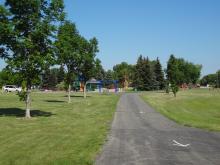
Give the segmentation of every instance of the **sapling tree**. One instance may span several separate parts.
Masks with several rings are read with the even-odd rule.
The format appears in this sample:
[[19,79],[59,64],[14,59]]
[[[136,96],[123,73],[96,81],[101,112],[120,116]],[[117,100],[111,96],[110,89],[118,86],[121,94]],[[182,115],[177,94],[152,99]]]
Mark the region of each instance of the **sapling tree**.
[[167,67],[167,71],[166,69],[167,75],[168,80],[171,85],[171,89],[175,97],[176,97],[176,95],[179,89],[178,84],[178,83],[181,78],[182,77],[178,68],[178,66],[177,59],[173,56],[175,55],[171,55],[168,62]]
[[57,22],[63,20],[64,16],[64,12],[63,11],[64,7],[63,0],[6,0],[4,7],[2,4],[0,7],[0,55],[6,62],[8,66],[14,73],[18,73],[22,78],[22,81],[25,82],[26,90],[23,96],[25,98],[26,106],[26,119],[31,117],[30,111],[31,107],[31,88],[34,81],[39,78],[39,76],[44,68],[48,67],[52,61],[54,52],[53,45],[53,39],[56,33],[56,28]]
[[175,98],[176,96],[177,91],[178,93],[179,88],[175,83],[171,83],[171,89],[174,95]]
[[57,57],[58,63],[62,66],[64,66],[67,70],[65,81],[68,86],[68,103],[71,103],[71,98],[70,94],[71,90],[71,87],[73,83],[74,77],[78,74],[81,62],[82,55],[81,54],[81,37],[74,23],[73,23],[69,21],[65,21],[59,28],[57,39],[57,41],[55,43],[57,50]]
[[98,49],[98,42],[96,38],[93,38],[88,41],[86,39],[82,38],[81,43],[81,51],[82,55],[80,68],[79,70],[81,75],[82,75],[84,83],[84,98],[86,98],[86,83],[90,78],[94,77],[96,73],[95,72],[95,64],[96,58],[95,60],[96,54],[99,50]]

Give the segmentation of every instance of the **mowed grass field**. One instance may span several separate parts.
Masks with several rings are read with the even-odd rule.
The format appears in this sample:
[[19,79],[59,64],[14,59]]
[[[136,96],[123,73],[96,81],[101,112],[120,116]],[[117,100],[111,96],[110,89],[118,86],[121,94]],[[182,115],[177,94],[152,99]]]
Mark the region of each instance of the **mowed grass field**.
[[214,131],[220,131],[220,90],[214,90],[209,91],[208,89],[192,89],[194,90],[179,91],[176,98],[174,98],[172,93],[168,94],[161,92],[146,92],[141,94],[142,98],[148,103],[155,109],[167,117],[183,125],[201,128]]
[[16,165],[45,165],[49,164],[58,165],[88,165],[93,164],[97,153],[100,151],[102,145],[105,141],[113,116],[119,96],[114,94],[105,95],[93,94],[89,94],[88,98],[84,99],[81,94],[72,94],[72,103],[68,105],[67,100],[66,93],[33,93],[32,96],[32,115],[35,116],[28,120],[23,118],[24,112],[24,103],[19,101],[18,96],[12,93],[6,94],[0,94],[0,164],[5,165],[11,164]]

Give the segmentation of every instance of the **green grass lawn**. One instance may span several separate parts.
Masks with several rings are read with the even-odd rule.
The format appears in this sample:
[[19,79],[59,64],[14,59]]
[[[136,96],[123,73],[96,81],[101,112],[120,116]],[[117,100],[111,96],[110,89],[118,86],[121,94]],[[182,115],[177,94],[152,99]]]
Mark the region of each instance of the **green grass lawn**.
[[220,90],[210,91],[207,89],[195,89],[193,90],[181,91],[177,93],[177,97],[175,99],[172,94],[168,94],[156,92],[146,92],[141,94],[142,98],[152,106],[153,108],[169,118],[175,121],[184,125],[207,129],[208,130],[220,131]]
[[49,164],[58,165],[84,165],[93,164],[95,158],[106,138],[113,116],[119,96],[120,95],[110,95],[89,94],[89,98],[85,99],[79,94],[72,97],[72,104],[67,104],[67,98],[65,93],[33,93],[32,96],[33,101],[32,104],[32,113],[33,117],[29,120],[23,118],[24,112],[24,103],[19,101],[18,96],[12,93],[7,94],[0,94],[0,164],[9,165],[7,164],[20,165],[36,165],[34,164],[45,165]]

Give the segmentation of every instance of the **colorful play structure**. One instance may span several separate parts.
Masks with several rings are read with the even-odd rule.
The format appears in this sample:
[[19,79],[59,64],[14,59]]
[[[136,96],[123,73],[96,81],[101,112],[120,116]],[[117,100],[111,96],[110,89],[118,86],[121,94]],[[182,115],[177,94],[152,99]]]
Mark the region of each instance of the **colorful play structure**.
[[86,82],[86,84],[85,84],[81,81],[80,80],[76,80],[73,85],[73,87],[75,90],[83,92],[84,90],[84,86],[86,85],[86,91],[93,91],[98,90],[99,93],[101,93],[105,91],[103,90],[105,86],[111,86],[111,89],[108,89],[108,91],[114,91],[115,93],[119,92],[119,88],[118,87],[119,81],[117,80],[102,80],[90,79],[90,80]]
[[[102,90],[104,85],[109,84],[107,85],[111,84],[115,87],[113,88],[115,93],[117,93],[119,90],[118,85],[119,81],[117,80],[98,80],[92,79],[86,82],[86,86],[91,85],[91,84],[96,85],[98,90],[99,90],[99,93],[101,93],[104,91]],[[92,88],[88,88],[87,86],[87,91],[90,89]]]

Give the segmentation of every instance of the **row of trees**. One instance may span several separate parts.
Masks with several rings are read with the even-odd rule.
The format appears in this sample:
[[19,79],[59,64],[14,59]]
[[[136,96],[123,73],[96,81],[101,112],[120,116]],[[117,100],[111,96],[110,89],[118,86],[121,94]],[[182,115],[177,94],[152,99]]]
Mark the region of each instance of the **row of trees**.
[[69,87],[69,91],[68,98],[70,103],[70,87],[75,77],[80,75],[83,81],[85,82],[93,76],[96,64],[95,56],[98,51],[98,42],[95,37],[90,40],[85,39],[84,37],[80,35],[75,25],[69,21],[65,19],[64,6],[63,0],[23,0],[19,1],[15,0],[6,0],[4,5],[0,5],[0,58],[3,58],[7,64],[7,68],[6,72],[10,71],[13,75],[17,75],[20,82],[17,83],[23,84],[25,90],[19,95],[25,100],[26,106],[26,117],[30,119],[31,93],[31,86],[40,80],[40,79],[48,70],[53,65],[59,65],[65,68],[66,72],[64,80],[65,80]]
[[187,61],[182,58],[177,58],[173,55],[171,55],[167,63],[167,68],[163,71],[159,58],[151,61],[148,57],[144,57],[140,55],[137,60],[136,64],[134,65],[127,64],[126,62],[123,62],[114,66],[113,70],[109,70],[105,73],[107,78],[111,79],[115,79],[119,80],[120,87],[124,87],[131,86],[138,90],[157,90],[166,89],[167,93],[171,87],[171,89],[175,97],[180,86],[184,85],[194,84],[198,83],[200,77],[202,66]]
[[[171,55],[168,62],[167,68],[164,73],[159,58],[155,60],[151,61],[147,58],[140,56],[139,57],[136,64],[134,65],[127,64],[126,62],[123,62],[114,66],[112,70],[105,71],[103,68],[99,59],[96,59],[95,66],[91,69],[93,78],[100,80],[119,80],[119,87],[124,88],[130,86],[135,88],[139,90],[154,90],[163,89],[169,85],[173,85],[180,86],[183,84],[196,84],[200,76],[201,65],[196,65],[192,63],[188,62],[181,58],[176,58],[172,55]],[[41,81],[36,81],[35,84],[47,89],[55,89],[61,83],[63,84],[66,77],[68,73],[67,73],[62,65],[58,68],[54,68],[46,69],[41,76]],[[0,84],[18,84],[20,81],[18,75],[11,73],[8,69],[4,69],[0,74]],[[216,74],[206,75],[201,81],[201,85],[211,84],[211,85],[217,82],[217,72]],[[73,81],[80,79],[76,77]]]
[[112,70],[109,70],[105,71],[102,69],[98,72],[96,73],[102,73],[101,76],[97,76],[96,79],[103,80],[118,80],[119,82],[119,87],[123,88],[132,87],[133,87],[138,90],[156,90],[163,89],[165,85],[164,74],[161,64],[158,57],[156,60],[151,61],[147,58],[146,58],[141,55],[138,59],[136,64],[134,65],[129,64],[125,62],[120,63],[115,65]]

